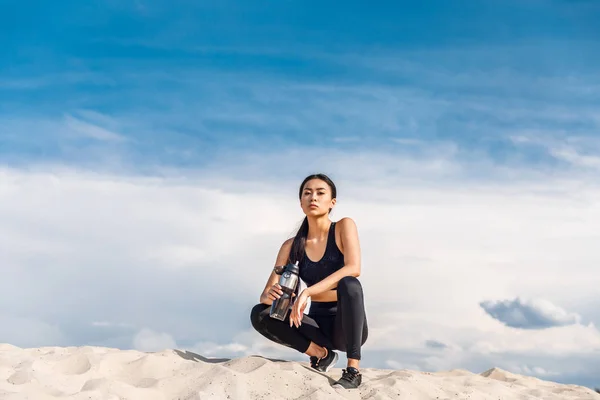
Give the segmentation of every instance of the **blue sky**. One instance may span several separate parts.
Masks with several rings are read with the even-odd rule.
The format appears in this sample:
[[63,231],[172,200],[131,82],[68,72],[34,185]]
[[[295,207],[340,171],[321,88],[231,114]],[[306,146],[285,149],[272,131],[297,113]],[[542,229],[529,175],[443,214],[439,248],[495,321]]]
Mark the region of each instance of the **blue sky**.
[[275,2],[259,7],[252,3],[164,2],[63,2],[59,4],[4,2],[0,25],[0,119],[1,157],[5,162],[19,164],[52,160],[99,168],[108,165],[168,165],[193,168],[216,162],[228,152],[271,152],[281,148],[360,149],[418,154],[424,149],[414,145],[416,139],[425,143],[451,142],[457,145],[456,156],[467,159],[480,152],[501,164],[563,167],[570,162],[550,155],[543,146],[514,143],[513,136],[532,136],[561,141],[566,135],[587,138],[596,136],[600,53],[598,42],[600,7],[593,1],[477,1],[454,3],[439,1],[418,3],[391,2],[374,7],[362,2],[347,2],[343,5],[302,2]]
[[[7,271],[0,285],[0,340],[23,346],[90,344],[150,350],[180,345],[210,356],[240,356],[257,353],[280,357],[297,357],[268,346],[248,328],[247,314],[257,298],[279,247],[302,217],[296,206],[296,186],[306,174],[323,170],[338,182],[339,216],[350,215],[358,221],[373,334],[365,350],[365,367],[433,370],[463,368],[480,372],[493,366],[564,382],[598,385],[597,356],[600,350],[597,233],[600,157],[600,2],[553,0],[388,2],[369,7],[366,2],[214,2],[192,1],[0,2],[0,220],[0,249]],[[236,297],[218,297],[233,278],[240,287]],[[222,320],[220,308],[199,307],[216,301],[233,314],[230,320]],[[389,343],[384,332],[403,338],[402,343]]]

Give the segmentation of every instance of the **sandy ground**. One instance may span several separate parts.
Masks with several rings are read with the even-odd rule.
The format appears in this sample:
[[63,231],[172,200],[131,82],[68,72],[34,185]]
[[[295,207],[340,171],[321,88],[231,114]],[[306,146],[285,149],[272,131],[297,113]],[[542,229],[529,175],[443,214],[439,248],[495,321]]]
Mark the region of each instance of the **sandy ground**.
[[462,370],[431,373],[406,370],[363,369],[363,383],[358,390],[333,389],[330,384],[341,376],[341,368],[336,368],[325,374],[310,369],[308,363],[276,360],[255,356],[232,359],[209,359],[190,352],[171,350],[153,353],[97,347],[51,347],[24,349],[0,343],[0,400],[29,399],[34,400],[57,399],[138,399],[142,400],[175,399],[409,399],[413,400],[442,399],[500,400],[509,399],[593,399],[600,400],[600,395],[585,387],[560,384],[494,369],[478,374]]

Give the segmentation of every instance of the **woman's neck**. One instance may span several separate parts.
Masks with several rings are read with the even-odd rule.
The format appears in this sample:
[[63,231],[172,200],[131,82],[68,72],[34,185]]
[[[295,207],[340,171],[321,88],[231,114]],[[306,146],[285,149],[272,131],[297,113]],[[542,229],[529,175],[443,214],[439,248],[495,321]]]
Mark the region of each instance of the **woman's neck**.
[[328,215],[316,218],[308,218],[309,229],[308,231],[307,240],[318,240],[326,238],[330,228],[331,222]]

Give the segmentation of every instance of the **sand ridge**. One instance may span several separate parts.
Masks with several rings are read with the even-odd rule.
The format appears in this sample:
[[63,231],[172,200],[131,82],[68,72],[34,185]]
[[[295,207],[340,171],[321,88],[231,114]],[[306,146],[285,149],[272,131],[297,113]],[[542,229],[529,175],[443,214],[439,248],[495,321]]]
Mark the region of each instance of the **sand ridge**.
[[7,344],[0,344],[0,400],[35,400],[58,399],[105,400],[138,399],[142,400],[283,399],[394,399],[429,400],[470,399],[474,400],[535,399],[551,400],[555,399],[600,400],[600,395],[588,388],[575,385],[566,385],[515,374],[496,368],[478,374],[463,370],[444,371],[435,373],[403,370],[363,369],[363,384],[358,390],[348,391],[331,387],[331,383],[341,375],[341,368],[336,368],[325,374],[312,370],[306,362],[275,360],[257,356],[251,356],[234,359],[210,359],[187,351],[169,350],[154,353],[89,346],[77,347],[48,347],[24,349]]

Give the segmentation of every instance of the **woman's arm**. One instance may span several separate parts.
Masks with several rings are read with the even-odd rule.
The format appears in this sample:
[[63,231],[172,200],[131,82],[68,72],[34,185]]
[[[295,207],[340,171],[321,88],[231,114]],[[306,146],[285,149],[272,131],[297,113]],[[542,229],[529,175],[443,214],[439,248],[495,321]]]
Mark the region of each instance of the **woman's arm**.
[[[267,305],[271,305],[273,301],[269,296],[269,292],[273,286],[279,282],[280,276],[276,274],[274,270],[273,270],[270,275],[263,291],[260,297],[259,302]],[[283,243],[280,249],[276,259],[275,266],[281,266],[286,265],[288,260],[293,240],[293,238],[290,238]]]
[[307,295],[311,297],[328,291],[336,287],[339,281],[346,276],[352,276],[356,277],[360,276],[361,270],[361,253],[356,224],[352,219],[347,217],[340,220],[336,226],[340,228],[340,235],[345,264],[341,269],[335,272],[319,282],[307,288]]

